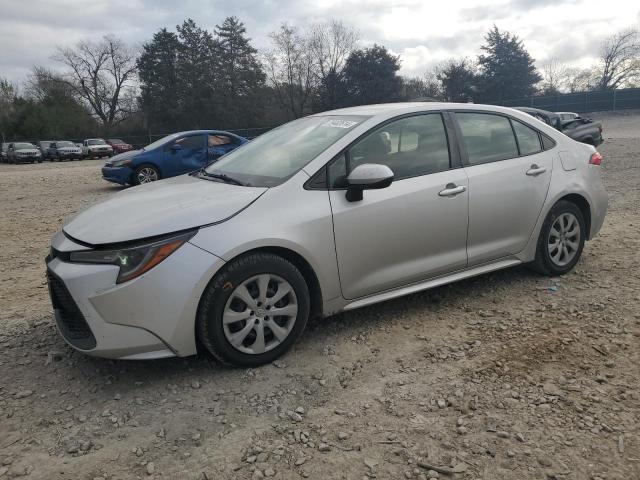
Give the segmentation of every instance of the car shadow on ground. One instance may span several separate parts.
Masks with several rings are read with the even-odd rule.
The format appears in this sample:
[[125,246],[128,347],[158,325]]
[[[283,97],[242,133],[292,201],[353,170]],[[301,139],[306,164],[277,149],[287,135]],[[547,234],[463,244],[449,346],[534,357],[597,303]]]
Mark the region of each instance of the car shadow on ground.
[[[435,322],[454,305],[458,306],[470,298],[492,294],[499,297],[499,290],[508,288],[515,283],[532,282],[542,285],[549,285],[554,280],[535,274],[525,267],[520,266],[487,274],[348,312],[341,313],[322,319],[314,319],[310,321],[305,332],[291,351],[280,360],[284,363],[294,362],[300,351],[322,351],[322,346],[336,336],[347,339],[359,334],[362,328],[376,328],[386,324],[389,316],[409,315],[425,311],[432,315]],[[137,388],[136,384],[143,383],[147,386],[164,382],[171,378],[182,383],[215,376],[214,381],[227,379],[239,378],[244,369],[222,365],[201,348],[197,356],[181,358],[174,358],[140,361],[112,360],[92,357],[73,350],[58,336],[54,342],[56,350],[70,355],[69,362],[64,366],[62,374],[83,378],[92,383],[96,382],[96,371],[100,373],[102,387],[106,377],[109,389],[123,394]],[[259,368],[271,368],[267,365]]]

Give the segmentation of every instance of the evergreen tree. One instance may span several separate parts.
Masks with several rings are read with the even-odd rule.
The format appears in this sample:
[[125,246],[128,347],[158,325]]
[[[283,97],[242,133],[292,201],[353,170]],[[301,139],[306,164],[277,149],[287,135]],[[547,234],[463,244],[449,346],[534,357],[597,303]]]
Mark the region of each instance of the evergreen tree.
[[215,76],[216,88],[220,101],[220,117],[226,128],[254,126],[257,121],[255,117],[262,117],[264,108],[261,96],[265,83],[265,76],[257,56],[257,50],[253,48],[248,37],[243,23],[237,17],[227,17],[221,25],[215,27],[215,39],[217,59]]
[[471,101],[474,95],[475,90],[476,76],[472,66],[467,59],[463,59],[458,60],[452,59],[443,66],[438,72],[437,77],[442,87],[443,95],[446,101],[463,103]]
[[522,42],[516,35],[512,35],[508,32],[503,33],[494,25],[493,29],[489,31],[485,37],[486,44],[480,48],[484,53],[478,56],[478,62],[479,70],[477,99],[486,102],[501,102],[505,100],[518,98],[530,95],[535,92],[535,86],[542,78],[536,69],[533,59],[525,49]]
[[179,116],[178,99],[178,89],[179,85],[177,67],[178,50],[180,49],[180,43],[176,34],[164,28],[154,34],[150,42],[144,44],[142,51],[137,63],[139,77],[141,86],[140,105],[145,114],[149,130],[162,132],[171,130],[175,125]]
[[180,128],[187,129],[213,128],[218,108],[215,88],[216,74],[219,70],[217,48],[211,33],[197,26],[192,19],[186,19],[182,25],[177,26],[179,45],[177,56],[177,74],[179,85],[177,98],[180,115]]
[[390,54],[386,48],[375,44],[373,47],[355,51],[348,57],[344,71],[344,79],[346,91],[348,96],[347,103],[351,105],[360,105],[398,101],[401,97],[402,79],[397,73],[400,67],[399,57]]

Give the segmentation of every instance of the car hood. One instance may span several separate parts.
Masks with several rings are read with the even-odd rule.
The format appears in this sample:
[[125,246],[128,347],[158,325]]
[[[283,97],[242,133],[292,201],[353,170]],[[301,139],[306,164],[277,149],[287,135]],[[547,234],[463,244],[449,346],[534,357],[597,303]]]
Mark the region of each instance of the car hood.
[[239,186],[201,179],[190,175],[185,175],[127,189],[116,194],[108,199],[85,210],[69,221],[63,228],[64,232],[74,239],[93,245],[117,243],[161,235],[223,221],[233,216],[259,198],[268,188],[247,187]]
[[110,165],[117,161],[125,160],[134,158],[134,157],[143,152],[143,150],[130,150],[116,155],[110,158],[106,163],[106,165]]

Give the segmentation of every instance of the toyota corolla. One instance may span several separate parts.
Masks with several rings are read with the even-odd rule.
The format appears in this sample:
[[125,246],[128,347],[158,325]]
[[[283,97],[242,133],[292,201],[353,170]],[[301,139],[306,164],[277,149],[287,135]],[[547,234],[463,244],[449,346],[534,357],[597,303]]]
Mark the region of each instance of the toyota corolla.
[[91,355],[123,359],[147,359],[195,354],[199,345],[224,362],[241,366],[254,366],[273,361],[293,345],[311,316],[327,316],[500,269],[525,264],[545,275],[561,275],[572,269],[579,260],[585,242],[595,236],[603,224],[608,202],[599,171],[602,158],[593,146],[580,144],[525,113],[503,107],[461,104],[405,103],[356,107],[313,115],[276,128],[197,172],[125,190],[75,216],[54,236],[47,264],[47,276],[57,324],[63,337],[73,347]]

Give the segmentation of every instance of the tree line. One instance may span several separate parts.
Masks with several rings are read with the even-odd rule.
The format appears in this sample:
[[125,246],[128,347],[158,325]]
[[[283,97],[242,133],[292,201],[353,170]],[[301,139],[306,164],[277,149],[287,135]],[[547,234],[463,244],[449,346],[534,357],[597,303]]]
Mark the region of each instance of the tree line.
[[365,104],[431,99],[457,102],[498,103],[539,93],[546,94],[610,89],[640,85],[640,41],[637,29],[629,29],[614,34],[602,43],[597,65],[584,69],[571,68],[556,59],[549,59],[539,71],[519,36],[495,27],[487,32],[476,58],[452,58],[437,65],[419,77],[400,76],[401,58],[381,45],[359,47],[359,35],[356,29],[335,20],[314,25],[304,30],[285,23],[269,35],[269,47],[261,52],[254,47],[243,23],[237,17],[228,17],[210,32],[188,18],[173,31],[162,27],[137,51],[112,35],[97,41],[82,41],[72,47],[58,47],[54,56],[61,68],[56,70],[35,67],[24,84],[18,87],[0,77],[0,134],[7,139],[78,138],[88,135],[137,135],[203,128],[235,129],[276,125],[314,112]]

